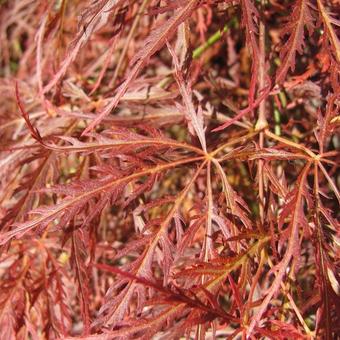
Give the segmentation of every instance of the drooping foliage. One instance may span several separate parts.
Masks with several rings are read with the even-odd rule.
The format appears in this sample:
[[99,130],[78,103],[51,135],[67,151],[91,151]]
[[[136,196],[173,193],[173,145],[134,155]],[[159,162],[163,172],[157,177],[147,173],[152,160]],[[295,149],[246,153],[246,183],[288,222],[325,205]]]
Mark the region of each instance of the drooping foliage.
[[0,339],[246,339],[334,339],[340,334],[339,217],[339,133],[340,79],[339,2],[330,0],[240,1],[64,0],[1,0],[0,5],[0,87],[2,96],[0,118]]

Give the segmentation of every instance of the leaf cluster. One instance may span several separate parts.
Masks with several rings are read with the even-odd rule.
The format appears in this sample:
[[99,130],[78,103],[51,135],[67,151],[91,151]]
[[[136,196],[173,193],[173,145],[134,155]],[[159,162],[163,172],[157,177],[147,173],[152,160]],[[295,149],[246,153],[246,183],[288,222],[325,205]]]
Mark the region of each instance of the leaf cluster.
[[339,2],[330,0],[289,0],[279,1],[232,0],[218,1],[88,0],[84,1],[4,0],[0,2],[0,86],[2,97],[0,112],[0,339],[252,339],[335,339],[340,333],[340,286],[339,171],[340,75]]

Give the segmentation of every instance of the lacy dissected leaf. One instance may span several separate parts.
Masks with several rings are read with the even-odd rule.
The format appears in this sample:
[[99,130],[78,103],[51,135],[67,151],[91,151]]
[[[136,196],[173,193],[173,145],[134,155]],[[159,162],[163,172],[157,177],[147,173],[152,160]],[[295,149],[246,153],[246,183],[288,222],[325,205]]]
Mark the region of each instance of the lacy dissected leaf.
[[173,49],[169,43],[168,48],[172,57],[175,68],[175,77],[182,97],[185,105],[185,116],[188,122],[189,127],[189,131],[193,134],[197,135],[200,141],[202,147],[205,152],[206,150],[206,142],[204,124],[202,111],[199,107],[197,111],[196,111],[193,104],[192,97],[192,92],[189,84],[185,84],[185,83],[180,67],[178,59]]
[[44,152],[40,155],[38,154],[33,156],[28,159],[27,158],[23,160],[23,164],[29,164],[30,162],[39,161],[39,165],[28,177],[24,179],[23,183],[17,188],[17,193],[22,192],[23,194],[20,200],[10,209],[6,215],[2,220],[0,224],[2,231],[7,230],[10,224],[21,221],[26,214],[33,209],[34,205],[39,202],[39,194],[36,192],[44,186],[49,177],[55,168],[55,159],[54,155],[48,152]]
[[115,96],[111,102],[96,118],[85,130],[83,133],[84,134],[90,131],[107,115],[115,108],[122,97],[126,92],[130,84],[137,76],[141,69],[145,66],[152,55],[156,53],[159,49],[163,47],[167,40],[170,40],[176,31],[178,26],[191,15],[197,5],[196,0],[189,0],[182,8],[178,9],[170,19],[164,23],[156,25],[146,41],[144,47],[140,52],[136,54],[131,62],[133,66],[124,82],[119,87]]
[[297,252],[299,248],[299,228],[301,224],[302,215],[303,207],[303,200],[305,187],[305,183],[310,166],[310,163],[307,163],[300,175],[296,192],[294,196],[291,200],[293,209],[288,208],[292,214],[290,223],[289,228],[290,236],[288,242],[287,248],[283,257],[279,264],[276,265],[276,269],[275,278],[267,292],[255,316],[253,317],[247,332],[249,335],[258,323],[261,319],[263,314],[267,308],[273,296],[277,291],[284,276],[288,266],[292,258]]
[[88,269],[85,263],[87,259],[87,254],[85,246],[86,242],[84,235],[84,230],[78,229],[72,233],[71,240],[72,245],[71,248],[71,263],[76,274],[78,290],[78,294],[80,303],[80,307],[83,320],[83,334],[88,335],[90,331],[90,319],[89,302],[90,298],[89,280]]
[[141,177],[167,170],[181,164],[191,163],[201,159],[198,157],[161,165],[121,177],[118,177],[110,175],[105,178],[86,182],[75,183],[69,186],[67,185],[56,187],[51,191],[68,196],[62,201],[52,206],[45,206],[35,209],[31,214],[38,216],[31,220],[23,223],[14,225],[14,228],[10,231],[0,234],[0,244],[4,244],[14,237],[21,237],[29,231],[38,227],[42,230],[50,223],[60,217],[60,225],[67,223],[94,199],[100,197],[97,202],[83,219],[83,223],[90,223],[88,216],[93,217],[102,210],[106,203],[110,202],[112,204],[118,200],[119,196],[123,189],[128,183]]
[[81,1],[1,0],[0,19],[0,264],[0,339],[59,339],[237,339],[336,339],[339,332],[339,235],[338,211],[340,201],[339,182],[339,38],[338,1],[315,0],[263,1],[248,0],[226,1],[85,0]]
[[250,81],[249,98],[249,103],[252,108],[252,106],[254,101],[256,84],[257,80],[259,64],[260,53],[258,44],[257,40],[258,30],[258,24],[259,14],[252,0],[241,0],[242,16],[242,24],[245,29],[245,33],[247,46],[251,49],[252,53],[252,67],[251,65],[252,72],[252,76]]
[[339,96],[333,95],[328,98],[328,101],[325,114],[323,115],[320,109],[318,116],[318,127],[319,131],[316,134],[318,141],[321,153],[323,153],[326,146],[335,129],[335,124],[332,124],[332,119],[339,114],[339,107],[335,103]]
[[8,266],[9,272],[7,276],[2,273],[1,278],[1,282],[0,289],[1,287],[0,302],[0,324],[2,331],[2,336],[6,336],[8,339],[15,338],[17,329],[22,325],[22,320],[25,309],[25,288],[23,284],[25,278],[29,269],[30,263],[21,262],[20,260],[16,259]]
[[272,327],[271,328],[273,329],[269,330],[259,329],[259,333],[265,336],[272,338],[283,340],[287,338],[288,337],[301,340],[305,338],[304,334],[301,333],[299,329],[297,329],[294,325],[285,323],[281,321],[277,320],[271,320]]
[[[160,246],[163,248],[159,255],[169,257],[169,248],[170,243],[166,236],[170,223],[179,210],[191,187],[194,183],[204,165],[204,163],[196,170],[195,174],[177,198],[164,219],[157,224],[157,228],[150,239],[149,243],[142,253],[130,267],[128,270],[138,277],[142,276],[150,281],[152,277],[152,264]],[[124,317],[128,310],[131,299],[137,294],[138,306],[143,306],[143,302],[146,297],[145,295],[144,288],[139,285],[135,282],[129,282],[125,288],[121,289],[126,283],[126,279],[122,281],[118,281],[110,287],[106,294],[106,300],[99,312],[99,316],[94,324],[117,325]],[[165,278],[168,274],[169,268],[171,264],[171,258],[168,258],[164,268],[162,268]],[[143,289],[143,293],[138,293],[138,290]],[[117,288],[119,292],[117,295]]]
[[336,30],[337,29],[332,26],[336,26],[339,27],[340,25],[340,20],[338,20],[335,16],[334,18],[335,12],[334,14],[329,11],[324,5],[322,0],[317,0],[317,4],[320,11],[320,16],[322,19],[322,21],[326,30],[327,36],[334,52],[335,58],[336,56],[337,63],[340,63],[340,42]]
[[69,333],[71,322],[71,313],[69,305],[69,298],[65,284],[65,276],[67,276],[64,269],[60,265],[53,257],[53,255],[49,255],[53,264],[55,271],[51,273],[49,282],[50,286],[49,294],[50,298],[49,303],[50,304],[51,322],[52,326],[60,335],[65,336]]
[[239,195],[233,189],[230,184],[222,167],[218,162],[214,161],[214,165],[215,164],[222,182],[223,193],[224,193],[228,209],[231,215],[232,220],[231,221],[234,225],[233,217],[238,217],[243,225],[247,228],[251,230],[251,223],[246,213],[247,207],[245,203]]
[[[12,224],[21,220],[35,205],[39,204],[41,192],[38,191],[51,182],[55,181],[58,175],[57,158],[53,152],[44,148],[44,142],[37,129],[31,124],[29,116],[24,108],[19,95],[17,83],[16,86],[16,96],[19,107],[33,138],[41,144],[37,146],[36,151],[31,153],[22,160],[18,157],[20,164],[24,165],[32,164],[33,171],[29,175],[24,177],[22,182],[16,190],[17,193],[21,191],[24,193],[15,206],[11,208],[6,216],[1,222],[1,227],[3,230],[8,228],[8,224]],[[68,127],[67,125],[65,134],[70,133],[74,128],[75,125],[73,121]]]
[[276,73],[276,82],[280,83],[284,82],[287,74],[290,69],[293,71],[295,70],[296,53],[302,54],[304,52],[305,42],[305,26],[308,30],[309,35],[313,34],[315,20],[312,14],[310,0],[297,0],[294,5],[292,13],[288,20],[288,22],[283,29],[281,33],[284,36],[289,35],[287,42],[282,47],[280,51],[280,56],[281,64]]
[[100,152],[109,154],[112,156],[116,154],[138,153],[142,155],[143,151],[149,148],[152,153],[160,152],[165,152],[169,150],[169,148],[176,149],[180,149],[188,151],[193,151],[197,153],[202,153],[202,151],[195,147],[185,143],[181,143],[162,135],[148,136],[142,135],[128,130],[120,129],[103,131],[101,134],[91,133],[88,137],[92,137],[92,141],[83,142],[76,138],[65,136],[60,136],[59,138],[64,141],[70,143],[67,145],[58,145],[54,143],[45,143],[46,147],[56,151],[75,152],[82,152],[87,153]]
[[217,284],[221,284],[223,279],[225,279],[229,273],[243,265],[247,262],[249,258],[258,252],[269,239],[269,237],[262,237],[249,249],[243,253],[239,255],[233,257],[227,258],[219,258],[211,260],[209,263],[200,263],[191,268],[185,269],[181,269],[176,275],[178,278],[187,276],[192,277],[199,276],[203,274],[212,278],[205,284],[205,288],[209,290],[214,288],[216,290]]
[[110,14],[114,9],[124,2],[124,0],[119,1],[117,0],[101,0],[99,1],[93,1],[91,5],[82,13],[79,25],[79,29],[77,34],[74,40],[71,44],[67,52],[67,56],[62,63],[58,71],[54,76],[52,80],[43,88],[43,92],[46,93],[51,90],[65,73],[69,65],[74,61],[78,54],[80,50],[87,42],[91,37],[92,33],[93,34],[107,24]]
[[[159,302],[163,305],[167,304],[173,307],[168,308],[163,308],[164,311],[155,316],[150,320],[146,320],[142,322],[136,321],[131,322],[128,327],[123,322],[121,330],[109,334],[112,336],[129,336],[133,338],[133,335],[137,336],[138,333],[147,331],[147,336],[153,336],[162,325],[177,316],[182,314],[186,307],[190,306],[195,309],[189,314],[193,314],[195,310],[203,311],[208,314],[199,317],[203,320],[209,318],[218,317],[229,320],[234,318],[219,308],[214,309],[212,306],[206,304],[200,300],[204,295],[194,297],[188,296],[185,291],[177,289],[173,290],[163,287],[158,283],[151,282],[142,277],[138,277],[134,275],[116,268],[105,265],[99,264],[97,268],[117,274],[141,284],[152,288],[164,296]],[[187,323],[186,328],[190,328]]]

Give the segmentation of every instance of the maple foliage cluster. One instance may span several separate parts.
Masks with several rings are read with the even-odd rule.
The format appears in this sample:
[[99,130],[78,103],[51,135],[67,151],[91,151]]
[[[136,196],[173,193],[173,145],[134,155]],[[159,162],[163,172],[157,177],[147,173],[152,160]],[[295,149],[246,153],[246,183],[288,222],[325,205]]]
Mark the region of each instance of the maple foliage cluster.
[[313,339],[335,339],[340,333],[340,232],[338,218],[340,195],[339,187],[340,59],[339,21],[340,5],[337,0],[194,0],[172,1],[138,0],[0,0],[0,339]]

